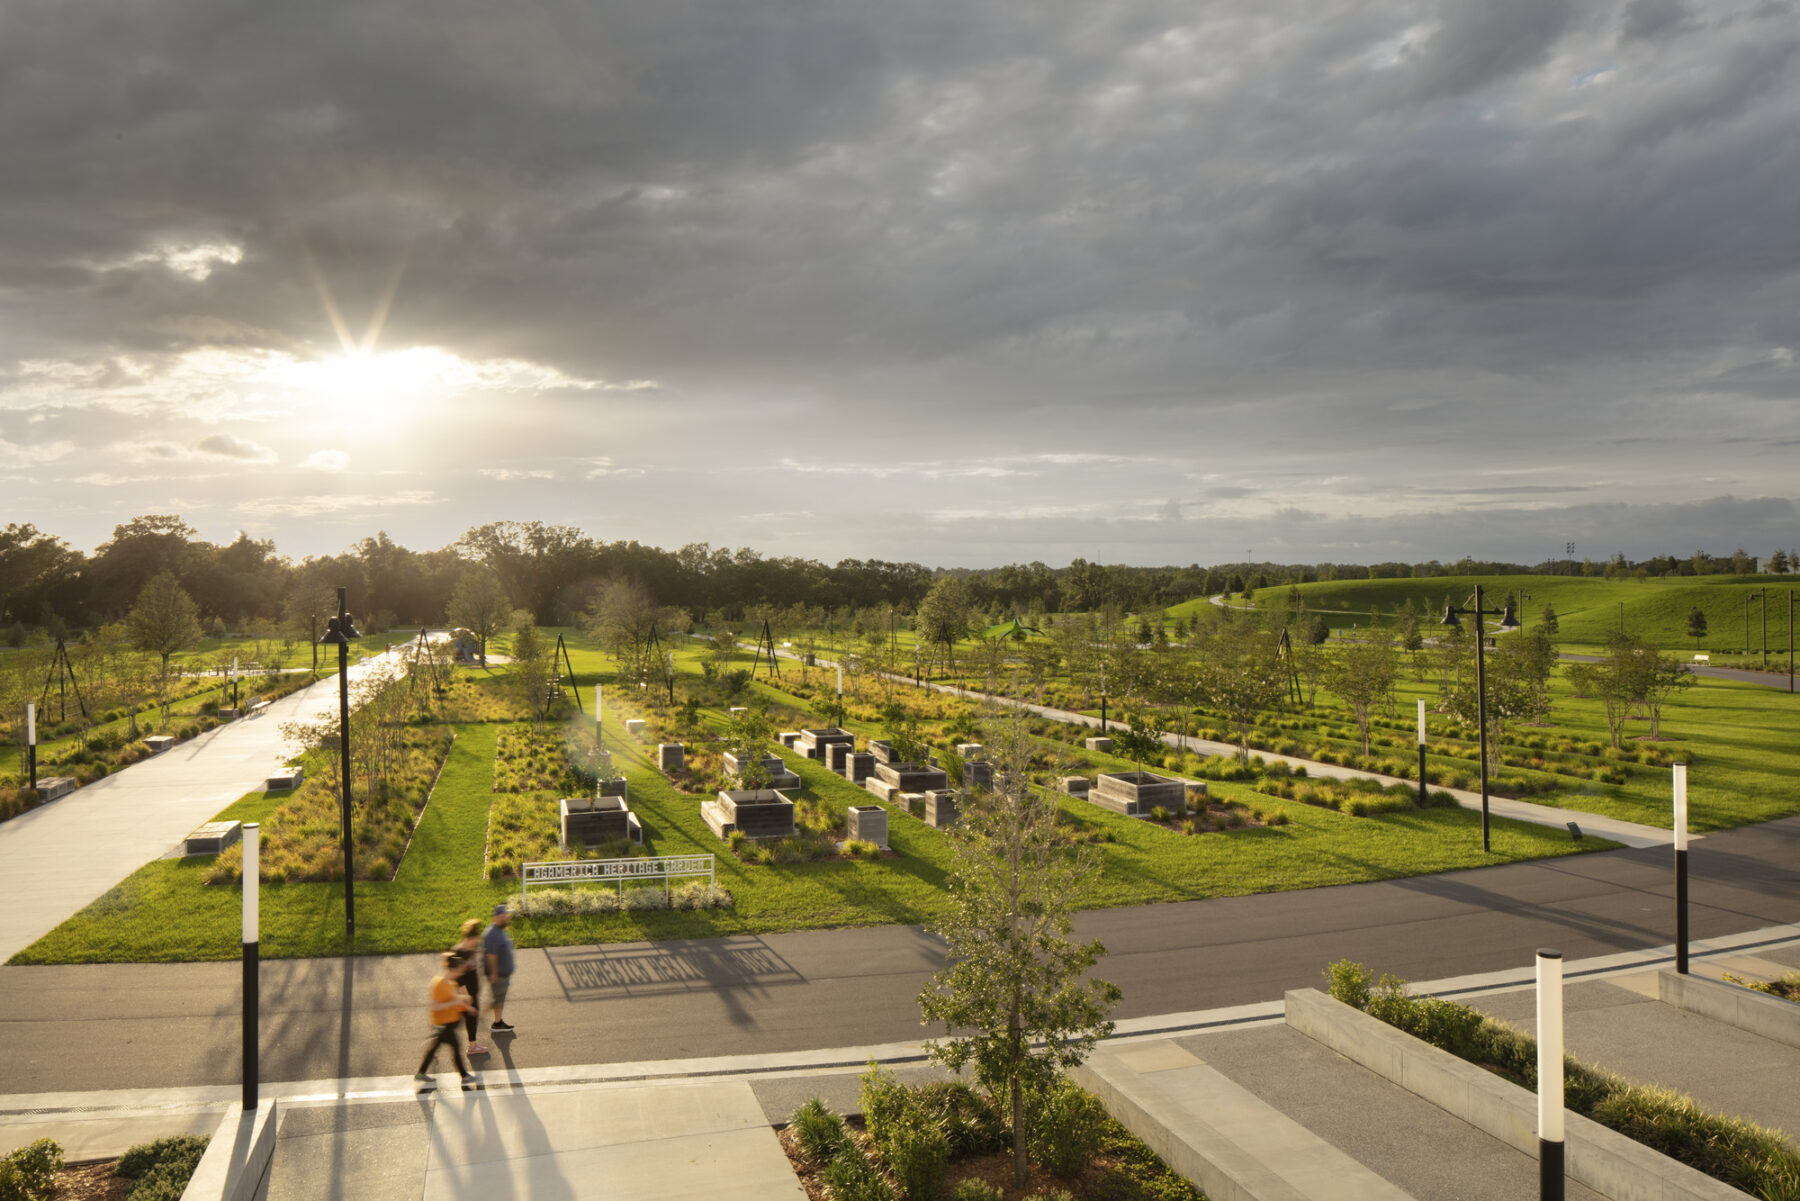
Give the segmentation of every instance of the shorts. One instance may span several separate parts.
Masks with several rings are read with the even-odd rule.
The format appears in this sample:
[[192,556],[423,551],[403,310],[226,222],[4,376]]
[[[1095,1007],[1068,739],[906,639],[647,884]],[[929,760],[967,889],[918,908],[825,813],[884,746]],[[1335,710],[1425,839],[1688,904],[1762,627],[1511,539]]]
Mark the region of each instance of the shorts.
[[500,976],[489,981],[490,991],[490,1005],[495,1006],[503,1005],[507,996],[511,977],[505,976]]

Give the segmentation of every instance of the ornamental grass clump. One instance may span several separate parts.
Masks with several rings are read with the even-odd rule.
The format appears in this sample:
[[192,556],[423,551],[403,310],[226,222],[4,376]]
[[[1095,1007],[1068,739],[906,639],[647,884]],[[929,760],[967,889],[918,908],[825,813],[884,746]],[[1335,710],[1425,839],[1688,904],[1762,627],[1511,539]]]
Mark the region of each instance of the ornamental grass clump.
[[850,1140],[842,1117],[830,1109],[821,1099],[814,1096],[794,1111],[789,1122],[802,1154],[811,1163],[819,1167],[827,1164],[850,1145]]

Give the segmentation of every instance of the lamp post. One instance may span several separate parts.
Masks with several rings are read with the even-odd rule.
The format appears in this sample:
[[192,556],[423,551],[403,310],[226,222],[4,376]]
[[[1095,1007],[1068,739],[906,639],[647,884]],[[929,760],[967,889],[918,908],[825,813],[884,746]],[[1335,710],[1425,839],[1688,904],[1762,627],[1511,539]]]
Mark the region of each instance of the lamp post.
[[1426,704],[1424,699],[1419,699],[1417,715],[1418,771],[1418,804],[1421,809],[1426,808],[1426,743],[1427,739],[1426,712]]
[[322,644],[335,644],[338,648],[340,691],[341,856],[343,860],[347,941],[354,943],[353,849],[352,830],[351,763],[347,674],[349,640],[360,636],[346,608],[346,589],[337,588],[338,614],[328,620],[327,632],[318,639]]
[[1761,654],[1762,660],[1761,669],[1766,671],[1768,666],[1767,623],[1766,588],[1759,588],[1758,599],[1759,611],[1761,622]]
[[1562,993],[1563,967],[1561,951],[1541,947],[1537,952],[1537,1013],[1538,1123],[1540,1151],[1540,1201],[1565,1201],[1564,1096],[1563,1003]]
[[1471,605],[1462,606],[1448,605],[1441,624],[1459,629],[1461,616],[1467,615],[1476,617],[1477,669],[1477,695],[1480,759],[1480,776],[1483,852],[1491,850],[1489,805],[1488,731],[1486,719],[1485,672],[1485,616],[1499,616],[1501,629],[1519,628],[1514,605],[1509,603],[1500,609],[1489,610],[1484,607],[1483,588],[1478,583],[1475,587]]
[[36,707],[35,702],[28,702],[26,708],[27,739],[26,750],[28,769],[29,788],[35,791],[37,787],[37,758]]

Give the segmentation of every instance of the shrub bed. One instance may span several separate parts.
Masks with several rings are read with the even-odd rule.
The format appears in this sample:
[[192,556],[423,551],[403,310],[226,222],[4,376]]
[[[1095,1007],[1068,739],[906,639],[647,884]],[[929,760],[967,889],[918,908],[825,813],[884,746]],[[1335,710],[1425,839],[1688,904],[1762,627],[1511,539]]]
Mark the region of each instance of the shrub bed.
[[[1568,1058],[1564,1064],[1566,1107],[1727,1184],[1768,1201],[1800,1201],[1800,1153],[1777,1133],[1742,1119],[1708,1113],[1675,1090],[1635,1084],[1613,1074]],[[1377,982],[1363,965],[1341,960],[1325,969],[1331,996],[1397,1028],[1535,1092],[1537,1079],[1535,1039],[1464,1005],[1439,998],[1410,996],[1404,981],[1386,974]]]
[[500,794],[490,804],[484,866],[484,879],[518,878],[521,863],[585,859],[615,859],[652,854],[647,846],[620,839],[607,841],[591,846],[575,840],[567,849],[560,845],[560,802],[562,791]]

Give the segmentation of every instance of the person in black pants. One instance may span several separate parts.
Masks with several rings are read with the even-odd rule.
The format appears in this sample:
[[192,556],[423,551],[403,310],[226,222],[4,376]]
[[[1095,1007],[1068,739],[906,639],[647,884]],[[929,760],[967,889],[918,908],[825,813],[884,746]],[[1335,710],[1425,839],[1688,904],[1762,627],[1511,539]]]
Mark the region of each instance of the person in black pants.
[[439,1049],[447,1045],[451,1050],[454,1064],[461,1073],[464,1089],[476,1087],[478,1081],[464,1058],[458,1034],[464,1015],[474,1009],[459,993],[454,981],[457,970],[454,952],[444,952],[441,961],[441,971],[432,981],[430,993],[432,1032],[428,1037],[414,1082],[422,1088],[431,1088],[434,1083],[430,1070],[434,1067]]

